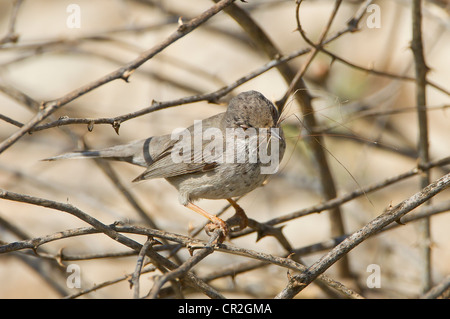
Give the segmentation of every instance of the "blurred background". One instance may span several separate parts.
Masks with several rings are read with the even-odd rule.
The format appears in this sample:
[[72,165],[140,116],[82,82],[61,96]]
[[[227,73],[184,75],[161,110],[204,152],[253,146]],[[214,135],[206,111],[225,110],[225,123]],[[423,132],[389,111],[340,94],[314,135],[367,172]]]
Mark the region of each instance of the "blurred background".
[[[418,126],[415,105],[415,82],[372,73],[371,69],[414,79],[414,63],[411,48],[411,0],[374,1],[360,21],[358,32],[347,32],[325,47],[348,64],[319,52],[303,77],[313,98],[314,113],[320,130],[324,132],[324,147],[339,196],[411,170],[417,165]],[[104,0],[88,1],[40,0],[0,1],[0,140],[4,141],[18,130],[19,123],[27,123],[37,111],[35,102],[54,100],[121,67],[175,32],[180,21],[188,21],[214,5],[214,1],[198,0],[184,1]],[[230,97],[246,90],[258,90],[273,102],[282,98],[289,86],[275,67],[239,86],[216,104],[204,102],[185,104],[140,116],[122,123],[118,135],[110,125],[76,124],[50,128],[25,135],[0,155],[0,188],[12,191],[71,204],[106,224],[118,221],[148,226],[108,175],[92,160],[40,161],[45,158],[82,148],[84,143],[95,149],[166,133],[223,111]],[[221,11],[198,28],[170,45],[136,70],[127,81],[116,80],[99,87],[64,106],[41,124],[64,117],[88,119],[110,118],[147,108],[153,101],[167,101],[216,91],[261,68],[271,60],[233,18]],[[118,282],[86,294],[81,298],[132,298],[128,280],[118,280],[134,271],[137,256],[92,259],[87,256],[130,251],[104,235],[98,234],[56,240],[37,249],[38,255],[26,250],[0,255],[0,298],[60,298],[109,281]],[[416,223],[411,223],[369,238],[348,254],[351,277],[342,277],[335,264],[325,273],[369,298],[416,298],[422,294],[420,237]],[[306,141],[310,136],[303,124],[303,116],[297,101],[290,96],[283,111],[283,128],[289,144],[279,171],[266,185],[250,193],[239,201],[249,217],[261,223],[324,202],[317,169]],[[423,34],[425,58],[429,67],[428,80],[440,88],[427,86],[430,158],[436,160],[449,156],[450,124],[449,104],[450,80],[450,3],[442,1],[423,1]],[[124,163],[110,163],[121,183],[161,230],[187,235],[205,219],[177,203],[177,191],[164,180],[153,180],[137,184],[130,183],[143,169]],[[4,243],[43,236],[88,225],[80,220],[63,212],[0,199],[0,240]],[[297,30],[295,1],[250,0],[246,3],[236,2],[268,36],[284,56],[309,48]],[[345,230],[349,234],[359,229],[390,206],[397,204],[420,190],[419,176],[415,176],[355,199],[341,206]],[[272,298],[287,285],[286,269],[271,265],[213,280],[209,283],[229,298]],[[295,250],[331,239],[329,217],[327,211],[284,222],[283,234]],[[435,285],[450,274],[450,215],[443,213],[431,217],[432,276]],[[334,8],[334,0],[315,0],[302,3],[299,15],[303,30],[317,42]],[[206,276],[226,267],[248,263],[248,258],[215,252],[194,268],[197,275]],[[274,237],[266,237],[256,242],[256,234],[252,234],[231,240],[231,244],[279,256],[286,256],[288,252]],[[330,37],[347,28],[347,23],[368,1],[343,1],[328,33]],[[299,294],[297,298],[329,298],[334,296],[321,286],[313,284]],[[79,266],[82,284],[80,289],[67,287],[67,267],[70,263]],[[369,289],[366,283],[370,264],[380,265],[382,287]],[[212,214],[221,211],[228,202],[203,200],[197,204]],[[141,294],[147,294],[158,272],[149,272],[141,276]],[[290,60],[289,64],[296,71],[306,63],[307,53]],[[302,256],[302,261],[309,266],[326,252],[320,251]],[[431,170],[431,180],[435,180],[448,171],[448,166]],[[433,198],[433,203],[448,202],[450,195],[448,190]],[[86,256],[76,260],[57,260],[62,251],[65,256]],[[201,293],[186,293],[187,298],[205,298]],[[189,253],[184,248],[178,253],[181,259],[188,259]],[[129,235],[142,244],[147,238]],[[228,209],[223,216],[228,219],[234,212]],[[207,238],[203,231],[197,237]]]

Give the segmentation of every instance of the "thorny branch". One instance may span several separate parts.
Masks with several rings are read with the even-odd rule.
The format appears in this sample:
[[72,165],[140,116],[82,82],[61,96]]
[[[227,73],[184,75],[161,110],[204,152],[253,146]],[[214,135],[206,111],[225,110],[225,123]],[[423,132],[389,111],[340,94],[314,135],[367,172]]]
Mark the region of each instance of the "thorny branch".
[[[416,101],[419,132],[418,142],[419,168],[422,163],[429,163],[429,144],[428,121],[427,113],[426,109],[427,105],[427,95],[426,93],[427,85],[426,81],[429,68],[426,64],[422,36],[422,0],[414,0],[412,6],[412,38],[411,47],[414,56],[416,79]],[[422,268],[422,291],[426,293],[432,286],[431,243],[431,237],[430,220],[427,218],[422,221],[420,226],[422,258],[423,263]],[[420,187],[423,187],[430,182],[430,172],[426,172],[421,176]]]
[[450,186],[450,173],[429,185],[420,192],[414,195],[382,214],[348,237],[341,243],[335,247],[328,253],[323,256],[305,271],[291,279],[288,286],[284,290],[278,294],[277,298],[292,298],[312,282],[318,275],[323,273],[328,268],[367,238],[380,231],[385,227],[394,222],[400,220],[400,218],[412,210],[430,199]]

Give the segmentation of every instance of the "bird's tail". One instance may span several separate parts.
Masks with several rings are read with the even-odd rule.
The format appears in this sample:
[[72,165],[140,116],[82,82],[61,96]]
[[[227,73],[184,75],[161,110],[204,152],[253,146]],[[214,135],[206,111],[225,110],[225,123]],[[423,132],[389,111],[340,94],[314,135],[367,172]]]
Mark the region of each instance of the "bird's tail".
[[111,160],[122,161],[141,166],[148,166],[151,162],[151,158],[148,154],[148,146],[147,146],[149,139],[147,139],[122,145],[118,145],[103,149],[98,150],[76,151],[62,154],[44,159],[42,161],[52,161],[64,159],[75,159],[98,158]]
[[43,159],[43,161],[54,161],[64,159],[75,159],[96,158],[107,158],[106,154],[105,154],[104,150],[94,150],[90,151],[77,151],[66,153],[59,155]]

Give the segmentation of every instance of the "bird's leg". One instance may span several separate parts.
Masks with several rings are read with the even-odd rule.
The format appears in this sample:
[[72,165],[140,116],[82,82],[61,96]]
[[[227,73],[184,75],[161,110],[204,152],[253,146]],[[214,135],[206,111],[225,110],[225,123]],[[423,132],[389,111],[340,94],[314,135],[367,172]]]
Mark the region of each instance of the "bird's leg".
[[227,201],[232,205],[236,212],[235,215],[230,218],[230,222],[236,219],[240,220],[239,221],[239,230],[242,230],[246,228],[248,224],[248,218],[245,213],[243,209],[237,204],[237,202],[230,198],[228,198]]
[[[190,202],[188,202],[185,206],[190,209],[197,213],[198,213],[207,218],[216,226],[217,226],[221,229],[222,233],[222,235],[219,241],[220,242],[221,242],[226,238],[228,237],[229,231],[227,224],[221,219],[218,217],[207,212],[201,208],[194,204]],[[208,229],[211,230],[211,228]]]

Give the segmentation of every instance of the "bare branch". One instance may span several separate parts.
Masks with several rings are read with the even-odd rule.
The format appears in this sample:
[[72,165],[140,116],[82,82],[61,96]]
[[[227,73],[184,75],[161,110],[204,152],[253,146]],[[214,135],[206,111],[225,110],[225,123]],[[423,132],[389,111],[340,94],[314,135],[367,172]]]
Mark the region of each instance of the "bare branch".
[[279,298],[292,298],[313,281],[318,275],[322,273],[338,260],[348,253],[352,249],[358,245],[367,238],[377,233],[393,222],[397,221],[403,216],[430,199],[450,186],[450,172],[434,182],[419,192],[379,216],[351,235],[316,262],[301,274],[293,277],[286,288],[276,296]]
[[[425,61],[422,37],[422,0],[414,0],[412,6],[412,32],[413,36],[411,44],[411,48],[414,56],[416,77],[416,99],[419,133],[418,147],[419,159],[419,165],[429,162],[429,149],[428,122],[426,109],[427,103],[426,93],[427,81],[427,74],[429,69]],[[431,242],[431,237],[430,220],[427,218],[421,222],[420,232],[421,238],[421,245],[423,257],[422,272],[422,292],[428,291],[432,287]],[[430,175],[426,171],[421,177],[420,187],[423,188],[430,182]]]

